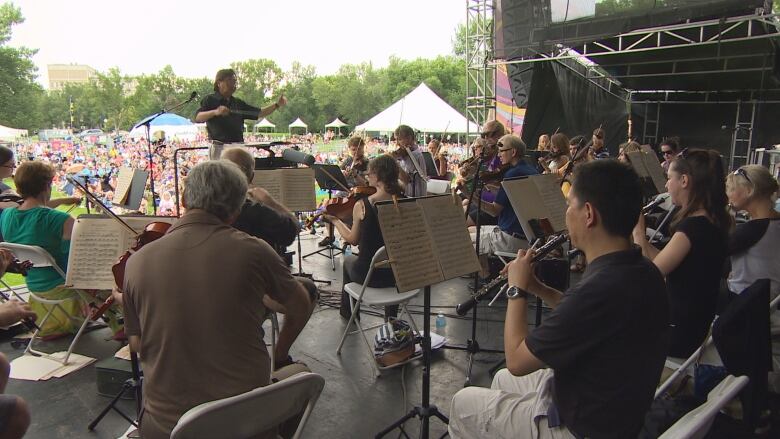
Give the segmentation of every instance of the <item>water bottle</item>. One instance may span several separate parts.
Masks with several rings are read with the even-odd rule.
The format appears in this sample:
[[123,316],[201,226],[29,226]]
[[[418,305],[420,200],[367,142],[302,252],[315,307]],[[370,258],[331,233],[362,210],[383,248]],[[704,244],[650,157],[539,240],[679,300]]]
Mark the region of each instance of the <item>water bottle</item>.
[[352,252],[351,245],[347,244],[344,247],[343,252],[345,256],[351,256],[352,254]]
[[444,328],[446,325],[446,318],[443,313],[439,313],[436,318],[435,324],[437,329],[440,328]]

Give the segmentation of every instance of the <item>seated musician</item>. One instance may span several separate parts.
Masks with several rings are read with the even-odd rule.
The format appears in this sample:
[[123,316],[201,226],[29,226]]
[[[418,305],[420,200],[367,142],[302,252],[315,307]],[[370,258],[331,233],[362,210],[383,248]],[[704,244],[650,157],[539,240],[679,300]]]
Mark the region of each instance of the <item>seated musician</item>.
[[[22,438],[30,424],[30,410],[25,400],[17,396],[5,394],[5,389],[8,382],[10,370],[10,365],[5,355],[0,352],[0,437],[12,439]],[[0,327],[7,327],[15,324],[23,319],[36,319],[36,315],[31,309],[29,305],[12,298],[11,300],[0,304]],[[14,259],[14,255],[6,249],[0,249],[0,278],[4,275],[8,267]]]
[[263,299],[266,294],[287,309],[276,347],[275,358],[286,362],[290,348],[309,318],[309,298],[303,286],[293,278],[284,262],[267,243],[229,226],[238,216],[245,201],[248,187],[246,177],[237,166],[224,160],[201,162],[191,170],[185,182],[183,201],[186,213],[174,223],[165,236],[143,247],[128,259],[121,297],[124,304],[126,330],[132,350],[139,353],[144,374],[144,413],[140,428],[143,439],[168,438],[179,418],[189,409],[202,403],[240,394],[269,384],[272,378],[279,379],[307,369],[299,364],[272,368],[261,328],[265,309]]
[[[480,255],[481,275],[484,279],[490,275],[487,256],[497,251],[510,252],[517,252],[525,243],[525,236],[515,213],[503,188],[501,186],[494,202],[481,202],[482,210],[488,214],[497,218],[497,226],[481,227],[479,255]],[[510,166],[506,173],[504,178],[511,178],[538,174],[536,168],[523,160],[525,155],[526,147],[522,140],[517,135],[507,134],[500,138],[497,144],[499,156],[502,163]]]
[[394,135],[398,149],[390,154],[399,162],[399,176],[400,180],[404,185],[404,195],[408,197],[419,197],[427,195],[427,175],[426,164],[421,149],[416,143],[416,136],[414,130],[410,127],[406,125],[401,125],[396,128]]
[[[16,188],[24,200],[18,207],[3,209],[0,219],[0,231],[5,241],[19,244],[39,246],[48,252],[55,260],[60,268],[66,272],[74,219],[68,214],[48,207],[52,191],[52,183],[55,173],[51,165],[38,161],[26,161],[19,166],[14,177]],[[48,336],[75,333],[79,328],[68,316],[83,318],[87,315],[87,310],[82,307],[82,302],[77,299],[78,292],[64,286],[64,280],[53,267],[33,267],[28,272],[26,283],[29,290],[46,299],[54,300],[67,299],[55,308],[51,316],[42,326],[40,335],[44,337]],[[31,296],[28,303],[41,320],[51,305],[45,305]],[[109,318],[108,322],[113,331],[117,332],[121,326],[115,318]]]
[[[385,245],[379,225],[375,204],[380,201],[390,200],[395,196],[401,196],[402,192],[399,182],[399,167],[397,163],[391,156],[381,155],[374,159],[369,163],[367,176],[369,184],[377,189],[377,192],[357,202],[353,209],[353,223],[351,227],[346,225],[341,219],[325,214],[324,218],[333,223],[338,231],[347,243],[359,246],[359,255],[346,255],[343,260],[343,285],[353,282],[362,283],[368,273],[371,260],[378,249]],[[388,266],[374,270],[369,287],[386,287],[396,285],[392,271]],[[342,288],[342,301],[340,310],[342,317],[349,319],[351,314],[349,297]],[[386,314],[395,315],[397,306],[386,310]]]
[[551,154],[547,157],[540,157],[539,162],[543,168],[545,173],[557,173],[570,161],[569,141],[568,137],[562,133],[555,133],[550,140],[550,150]]
[[705,341],[715,314],[724,265],[727,255],[727,237],[734,221],[727,212],[724,167],[720,156],[715,150],[685,150],[671,164],[666,185],[673,204],[681,208],[671,224],[673,235],[664,248],[659,250],[647,241],[644,216],[640,216],[633,234],[634,240],[642,249],[645,256],[652,260],[666,278],[670,304],[672,330],[668,355],[674,357],[687,358]]
[[605,145],[605,130],[600,127],[593,131],[592,138],[590,144],[590,149],[588,154],[589,160],[598,159],[605,159],[610,157],[609,152]]
[[[195,122],[200,123],[205,122],[209,139],[221,143],[243,143],[244,119],[259,120],[269,115],[287,103],[286,97],[282,96],[273,104],[264,108],[255,107],[234,96],[238,83],[235,71],[231,69],[221,69],[216,74],[213,87],[214,93],[203,98],[195,117]],[[221,153],[221,145],[216,145],[212,148],[211,155],[212,160],[218,158]]]
[[638,142],[632,141],[624,143],[619,146],[619,151],[618,160],[625,163],[629,163],[628,153],[637,152],[642,152],[641,146]]
[[550,146],[551,138],[548,134],[541,134],[539,137],[537,146],[537,150],[545,152],[550,150]]
[[[464,170],[469,174],[468,179],[461,186],[461,191],[465,199],[463,205],[468,210],[467,227],[476,225],[478,209],[478,200],[472,196],[477,171],[483,185],[481,196],[483,202],[494,202],[499,188],[500,178],[487,178],[487,175],[498,175],[503,164],[498,156],[497,142],[507,131],[501,122],[494,120],[485,123],[480,137],[474,144],[474,162]],[[481,212],[479,219],[480,225],[497,225],[496,217]],[[475,170],[481,156],[482,162],[478,170]]]
[[442,141],[433,138],[428,144],[428,152],[430,153],[436,168],[435,171],[435,176],[445,178],[449,175],[448,170],[447,153],[442,148]]
[[[263,240],[273,247],[278,254],[282,255],[288,246],[293,243],[299,231],[298,221],[291,211],[277,201],[264,189],[260,187],[252,187],[248,192],[240,213],[232,225],[235,228]],[[248,184],[252,181],[254,173],[254,157],[242,147],[224,149],[222,159],[235,163],[247,178]],[[316,307],[319,296],[317,287],[312,280],[304,277],[295,277],[303,285],[309,294],[311,311]],[[266,295],[263,299],[265,306],[275,312],[286,314],[283,306]]]
[[[365,140],[359,136],[353,136],[347,143],[349,154],[341,163],[340,167],[350,188],[357,186],[364,186],[368,184],[365,175],[368,165],[368,159],[365,154]],[[333,244],[335,240],[332,227],[326,227],[326,236],[317,245],[323,247]],[[346,192],[337,192],[333,195],[340,197],[346,197],[350,195]],[[347,218],[347,224],[351,224],[351,220]]]
[[[662,274],[630,241],[631,232],[642,205],[640,184],[637,175],[628,167],[615,161],[598,161],[578,167],[568,199],[566,222],[572,244],[584,252],[589,263],[587,272],[580,282],[563,293],[541,283],[533,274],[533,251],[518,251],[518,258],[508,265],[508,302],[504,335],[507,368],[496,373],[490,389],[469,387],[456,393],[451,403],[449,433],[452,438],[500,437],[509,438],[635,438],[642,426],[664,365],[668,339],[668,303]],[[528,305],[531,295],[542,298],[554,310],[529,334]]]

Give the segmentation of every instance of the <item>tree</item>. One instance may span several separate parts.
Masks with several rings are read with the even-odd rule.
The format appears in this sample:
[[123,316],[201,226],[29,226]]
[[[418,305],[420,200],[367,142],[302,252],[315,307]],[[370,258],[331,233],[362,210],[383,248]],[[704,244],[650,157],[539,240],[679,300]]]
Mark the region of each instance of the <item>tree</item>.
[[231,63],[231,68],[235,70],[238,83],[237,94],[245,101],[251,105],[258,106],[264,104],[266,100],[272,97],[280,87],[281,82],[283,75],[281,68],[272,60],[266,59],[248,59],[250,60],[235,62]]
[[13,48],[6,45],[11,37],[13,26],[24,21],[20,9],[7,2],[0,7],[0,124],[7,125],[17,128],[37,129],[39,122],[37,110],[43,94],[40,86],[35,83],[37,69],[31,59],[37,50],[25,48]]

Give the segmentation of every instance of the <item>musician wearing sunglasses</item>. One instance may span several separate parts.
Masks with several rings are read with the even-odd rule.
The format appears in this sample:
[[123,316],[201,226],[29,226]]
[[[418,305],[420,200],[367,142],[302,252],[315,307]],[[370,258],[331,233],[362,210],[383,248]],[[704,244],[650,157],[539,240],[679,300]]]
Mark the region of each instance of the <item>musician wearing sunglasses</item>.
[[244,120],[258,120],[269,115],[286,104],[287,100],[283,95],[273,104],[264,108],[255,107],[234,96],[237,86],[237,78],[234,69],[222,69],[217,72],[213,87],[214,93],[207,96],[203,99],[195,117],[195,123],[206,123],[209,139],[223,143],[243,143]]
[[[751,219],[747,222],[737,225],[729,240],[729,251],[732,269],[728,281],[729,290],[735,294],[739,294],[756,280],[764,278],[771,279],[770,293],[772,299],[780,293],[780,260],[777,256],[777,245],[780,241],[780,214],[773,208],[778,196],[778,182],[771,174],[768,169],[760,165],[746,165],[729,174],[726,181],[726,191],[731,208],[736,211],[746,211]],[[773,326],[780,326],[780,315],[773,314]]]
[[[482,227],[480,233],[480,246],[479,250],[481,269],[480,275],[484,278],[489,275],[487,256],[497,251],[508,252],[517,252],[525,243],[525,237],[517,217],[503,188],[500,186],[494,202],[482,201],[481,207],[484,212],[497,218],[497,226]],[[507,133],[497,143],[499,157],[502,163],[510,166],[506,172],[504,178],[510,178],[538,174],[536,168],[524,161],[526,146],[518,136]]]
[[662,250],[656,248],[647,240],[644,216],[640,215],[633,233],[634,240],[642,249],[645,256],[652,260],[666,278],[670,304],[670,321],[672,329],[668,356],[687,358],[704,342],[715,314],[724,264],[727,254],[727,236],[734,222],[727,211],[727,197],[725,191],[725,168],[719,154],[712,150],[692,150],[684,149],[670,166],[666,186],[674,205],[679,206],[680,210],[671,223],[672,237]]
[[660,149],[663,159],[661,165],[664,170],[664,172],[668,174],[669,168],[673,160],[677,156],[679,149],[679,143],[677,138],[665,138],[660,145]]

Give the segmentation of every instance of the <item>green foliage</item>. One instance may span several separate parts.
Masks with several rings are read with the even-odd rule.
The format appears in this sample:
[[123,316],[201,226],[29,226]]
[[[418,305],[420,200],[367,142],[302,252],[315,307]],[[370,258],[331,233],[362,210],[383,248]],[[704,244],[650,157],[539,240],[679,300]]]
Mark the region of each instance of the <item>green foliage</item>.
[[13,26],[24,21],[20,9],[9,3],[0,6],[0,124],[18,128],[34,129],[39,122],[36,109],[42,94],[42,88],[34,82],[36,75],[36,68],[31,58],[37,51],[22,47],[18,48],[7,47],[6,43],[10,40]]

